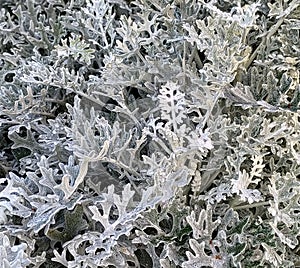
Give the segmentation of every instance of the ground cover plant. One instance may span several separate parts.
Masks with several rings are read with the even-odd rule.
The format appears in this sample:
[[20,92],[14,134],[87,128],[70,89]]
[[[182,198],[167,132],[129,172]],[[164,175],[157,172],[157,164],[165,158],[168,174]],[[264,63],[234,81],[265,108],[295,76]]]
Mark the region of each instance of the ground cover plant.
[[110,267],[168,268],[229,267],[300,267],[300,127],[299,106],[300,96],[299,75],[300,53],[300,0],[250,0],[62,0],[3,0],[0,4],[0,232],[0,267]]

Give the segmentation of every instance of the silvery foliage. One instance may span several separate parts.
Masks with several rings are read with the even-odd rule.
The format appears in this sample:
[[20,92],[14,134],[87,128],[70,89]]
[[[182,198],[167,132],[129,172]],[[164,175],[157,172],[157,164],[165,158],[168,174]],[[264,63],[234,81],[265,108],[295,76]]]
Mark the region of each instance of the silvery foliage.
[[300,262],[300,144],[299,102],[300,98],[299,74],[300,42],[300,0],[272,1],[186,0],[182,1],[164,0],[72,0],[68,1],[48,0],[3,0],[0,5],[1,72],[0,107],[0,241],[1,267],[185,267],[296,267]]

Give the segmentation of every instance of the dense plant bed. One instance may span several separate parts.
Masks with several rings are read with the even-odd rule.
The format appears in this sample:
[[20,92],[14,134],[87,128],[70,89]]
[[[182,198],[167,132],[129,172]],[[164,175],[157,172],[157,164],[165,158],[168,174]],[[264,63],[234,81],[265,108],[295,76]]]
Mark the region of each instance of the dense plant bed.
[[300,125],[299,115],[300,13],[299,0],[253,1],[207,0],[138,0],[134,1],[112,0],[2,0],[1,4],[0,29],[0,80],[0,251],[1,267],[138,267],[142,268],[243,267],[300,267]]

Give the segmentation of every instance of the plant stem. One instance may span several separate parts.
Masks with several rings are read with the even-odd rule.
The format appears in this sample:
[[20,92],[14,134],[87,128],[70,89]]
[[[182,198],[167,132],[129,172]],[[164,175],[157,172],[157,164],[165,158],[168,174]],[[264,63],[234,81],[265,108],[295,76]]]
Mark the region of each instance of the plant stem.
[[234,207],[232,208],[235,210],[247,209],[261,206],[270,205],[270,202],[269,201],[266,201],[262,202],[258,202],[251,204],[242,205]]

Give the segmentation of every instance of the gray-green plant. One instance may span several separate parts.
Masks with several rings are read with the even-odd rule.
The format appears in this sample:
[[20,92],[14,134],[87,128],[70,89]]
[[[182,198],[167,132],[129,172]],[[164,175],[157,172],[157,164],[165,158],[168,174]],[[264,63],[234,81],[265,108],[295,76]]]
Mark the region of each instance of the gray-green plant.
[[63,0],[2,0],[0,4],[0,228],[0,267],[110,267],[168,268],[227,267],[298,267],[300,263],[300,117],[299,112],[300,90],[299,81],[300,47],[300,0],[255,0]]

